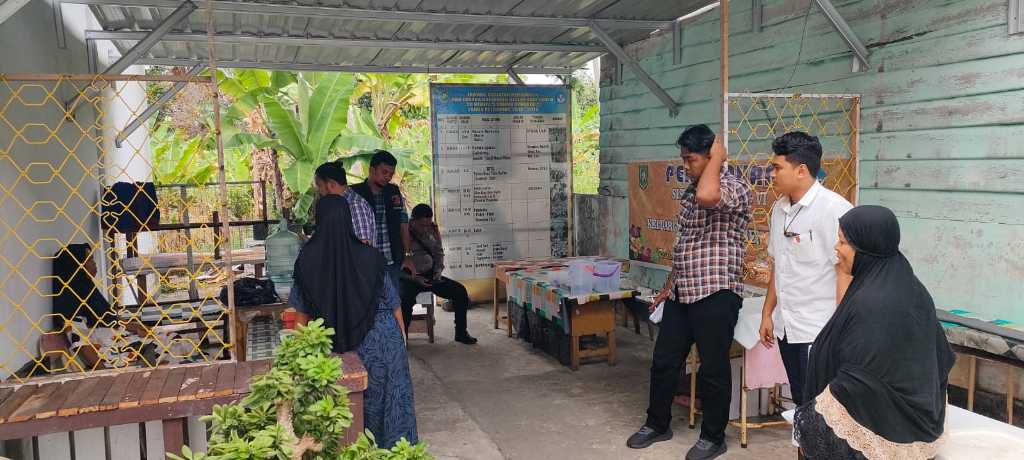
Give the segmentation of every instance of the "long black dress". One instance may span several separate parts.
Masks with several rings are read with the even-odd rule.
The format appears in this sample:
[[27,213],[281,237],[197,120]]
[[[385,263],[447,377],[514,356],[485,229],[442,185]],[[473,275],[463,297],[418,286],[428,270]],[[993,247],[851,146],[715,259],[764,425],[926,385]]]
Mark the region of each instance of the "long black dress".
[[374,435],[378,445],[389,449],[403,437],[411,443],[418,442],[413,389],[404,338],[393,311],[400,306],[398,293],[385,274],[383,257],[378,250],[361,243],[354,234],[348,202],[339,196],[329,195],[319,199],[316,210],[316,231],[300,252],[295,264],[295,280],[288,301],[296,310],[325,320],[325,325],[334,329],[334,352],[356,351],[368,373],[368,386],[363,395],[365,427]]
[[808,459],[882,458],[926,459],[935,457],[944,425],[946,388],[954,357],[937,318],[931,296],[915,275],[907,259],[899,252],[900,231],[896,216],[885,207],[862,206],[853,209],[840,219],[840,227],[847,240],[856,250],[852,274],[853,280],[836,312],[811,346],[806,383],[806,403],[797,410],[794,425],[795,436]]

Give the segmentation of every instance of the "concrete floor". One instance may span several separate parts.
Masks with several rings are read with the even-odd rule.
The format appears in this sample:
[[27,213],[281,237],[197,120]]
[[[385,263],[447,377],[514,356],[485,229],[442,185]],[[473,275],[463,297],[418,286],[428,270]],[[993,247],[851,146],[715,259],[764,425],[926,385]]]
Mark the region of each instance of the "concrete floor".
[[[469,312],[470,332],[481,340],[475,347],[454,343],[452,313],[437,309],[436,343],[430,344],[423,335],[413,335],[410,341],[410,359],[415,389],[419,436],[438,459],[489,460],[494,459],[681,459],[697,437],[698,430],[689,430],[684,419],[685,407],[674,407],[674,439],[640,450],[628,449],[626,439],[644,423],[648,394],[649,369],[653,343],[646,335],[639,335],[620,327],[618,333],[619,363],[613,368],[602,362],[585,365],[576,373],[522,341],[508,338],[505,331],[491,329],[491,308],[480,305]],[[729,451],[722,459],[792,459],[797,456],[790,442],[790,430],[786,427],[749,431],[749,449],[740,449],[737,430],[728,428]]]

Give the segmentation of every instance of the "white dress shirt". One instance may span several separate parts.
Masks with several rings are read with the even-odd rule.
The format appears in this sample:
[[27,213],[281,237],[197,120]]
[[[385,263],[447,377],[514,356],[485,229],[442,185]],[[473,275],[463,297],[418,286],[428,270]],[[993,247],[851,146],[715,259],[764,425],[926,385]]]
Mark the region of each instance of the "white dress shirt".
[[[775,326],[777,338],[786,338],[789,343],[811,343],[836,310],[836,278],[834,267],[838,260],[834,250],[838,237],[838,219],[852,208],[851,204],[843,197],[816,182],[796,204],[792,204],[788,196],[780,197],[771,210],[768,254],[774,259],[775,289],[777,296],[776,311],[781,315],[781,327]],[[786,238],[785,231],[798,235]]]

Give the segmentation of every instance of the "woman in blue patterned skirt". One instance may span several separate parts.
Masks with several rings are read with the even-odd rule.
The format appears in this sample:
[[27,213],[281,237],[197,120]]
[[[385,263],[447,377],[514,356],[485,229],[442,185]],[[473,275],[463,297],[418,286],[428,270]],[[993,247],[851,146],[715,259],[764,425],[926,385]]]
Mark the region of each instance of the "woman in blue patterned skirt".
[[348,203],[341,196],[327,195],[320,198],[316,208],[316,231],[302,249],[295,263],[294,282],[288,301],[299,313],[298,323],[303,324],[311,317],[323,318],[326,326],[335,329],[333,351],[337,353],[356,351],[369,375],[368,387],[364,393],[364,425],[374,436],[379,446],[389,448],[403,437],[411,443],[418,442],[412,385],[401,322],[400,300],[393,284],[387,281],[384,258],[379,251],[359,241],[354,232]]

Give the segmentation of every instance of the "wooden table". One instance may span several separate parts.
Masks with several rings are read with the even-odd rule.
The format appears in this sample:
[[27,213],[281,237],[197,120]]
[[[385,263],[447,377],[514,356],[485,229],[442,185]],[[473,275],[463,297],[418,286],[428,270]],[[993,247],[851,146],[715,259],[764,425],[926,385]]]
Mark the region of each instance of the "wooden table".
[[[570,368],[578,370],[581,358],[604,357],[610,366],[616,363],[615,312],[614,302],[633,297],[639,293],[630,290],[599,294],[594,293],[577,296],[571,296],[563,290],[547,283],[546,278],[548,271],[564,270],[572,259],[534,259],[522,261],[502,262],[496,265],[495,294],[501,282],[508,292],[507,306],[518,298],[526,297],[528,289],[532,304],[522,308],[536,311],[540,316],[550,319],[563,328],[570,338]],[[605,345],[596,349],[580,350],[580,338],[592,335],[605,336]],[[514,328],[511,314],[506,313],[508,333],[511,337]],[[495,299],[495,318],[497,327],[498,307]],[[628,269],[628,265],[624,265],[624,271]]]
[[[162,277],[172,274],[187,275],[191,277],[189,289],[189,297],[193,299],[199,299],[198,286],[196,277],[201,275],[196,270],[214,267],[224,267],[227,261],[212,253],[197,252],[192,254],[186,253],[165,253],[146,255],[138,255],[121,259],[119,265],[120,273],[130,278],[135,277],[137,288],[135,294],[137,302],[145,302],[151,289],[148,279],[147,274],[152,273]],[[253,265],[256,277],[261,277],[266,260],[265,247],[260,246],[251,248],[232,250],[232,265]]]
[[236,306],[235,309],[238,319],[238,333],[235,345],[236,351],[236,360],[243,361],[247,360],[247,341],[249,326],[253,319],[260,317],[269,316],[275,320],[280,320],[283,312],[291,307],[287,303],[282,302],[278,303],[250,306]]
[[494,329],[500,329],[499,323],[502,319],[507,320],[508,337],[512,337],[513,328],[512,326],[507,303],[506,308],[505,315],[501,317],[498,304],[498,299],[506,295],[505,290],[509,281],[508,277],[510,273],[522,270],[529,270],[559,268],[563,268],[567,267],[569,262],[575,258],[539,258],[537,259],[524,259],[508,261],[500,261],[495,264],[495,274],[493,290],[493,303]]
[[[0,385],[0,440],[17,439],[48,434],[159,420],[163,421],[164,449],[169,452],[180,452],[184,442],[185,418],[210,414],[214,405],[235,403],[248,395],[250,378],[266,373],[272,364],[268,359],[249,362],[222,362],[115,371],[98,371],[70,378],[46,378],[19,385]],[[346,444],[356,441],[363,428],[363,394],[368,384],[368,375],[356,353],[347,353],[342,356],[343,377],[339,383],[348,389],[354,421],[343,437]]]
[[[604,357],[610,366],[615,365],[617,357],[615,330],[615,311],[612,301],[605,300],[572,307],[570,329],[571,343],[570,348],[571,370],[578,370],[581,358]],[[605,335],[607,342],[604,347],[587,350],[580,350],[580,338],[589,335]]]

